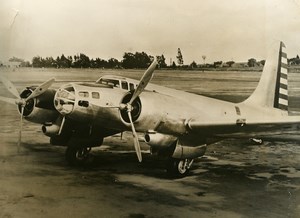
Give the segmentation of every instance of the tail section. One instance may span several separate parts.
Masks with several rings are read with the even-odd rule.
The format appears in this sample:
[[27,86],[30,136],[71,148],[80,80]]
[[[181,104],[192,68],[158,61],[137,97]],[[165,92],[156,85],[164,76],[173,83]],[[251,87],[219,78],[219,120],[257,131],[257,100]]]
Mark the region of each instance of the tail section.
[[274,103],[274,107],[277,108],[288,111],[288,72],[287,65],[288,67],[287,58],[287,54],[285,50],[285,46],[281,41],[280,46],[279,57],[277,73],[276,86],[275,90]]
[[286,48],[283,42],[280,42],[279,48],[274,49],[267,59],[262,73],[261,78],[257,87],[253,93],[244,103],[263,107],[274,108],[280,109],[288,112],[288,84],[287,55],[285,49]]

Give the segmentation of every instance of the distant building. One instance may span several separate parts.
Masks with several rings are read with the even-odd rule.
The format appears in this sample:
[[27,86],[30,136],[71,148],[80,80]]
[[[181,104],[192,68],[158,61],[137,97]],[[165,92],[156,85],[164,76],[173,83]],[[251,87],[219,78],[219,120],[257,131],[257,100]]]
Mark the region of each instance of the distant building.
[[248,67],[248,62],[238,62],[231,65],[233,66],[231,67],[236,68],[241,68]]
[[4,67],[11,68],[19,68],[21,66],[22,62],[14,61],[6,61],[8,62],[4,62],[3,65]]

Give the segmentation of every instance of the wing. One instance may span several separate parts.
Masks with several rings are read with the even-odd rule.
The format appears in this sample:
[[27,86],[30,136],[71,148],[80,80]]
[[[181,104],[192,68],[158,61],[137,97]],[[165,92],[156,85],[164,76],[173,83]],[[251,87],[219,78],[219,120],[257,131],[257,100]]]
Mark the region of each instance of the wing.
[[289,140],[293,141],[298,139],[297,135],[299,135],[300,125],[300,117],[296,116],[290,117],[287,116],[273,119],[259,119],[255,120],[239,119],[228,121],[230,120],[225,120],[222,122],[217,122],[214,120],[207,120],[204,122],[202,118],[191,119],[187,124],[190,131],[196,134],[226,138],[247,138],[254,137],[274,139]]

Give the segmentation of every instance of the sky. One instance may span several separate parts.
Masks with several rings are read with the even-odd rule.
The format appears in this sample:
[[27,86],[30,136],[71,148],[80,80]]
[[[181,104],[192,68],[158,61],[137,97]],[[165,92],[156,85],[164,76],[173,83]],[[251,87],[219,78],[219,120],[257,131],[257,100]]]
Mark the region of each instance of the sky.
[[300,53],[300,0],[212,0],[208,1],[202,0],[191,0],[187,1],[177,0],[78,0],[0,0],[0,60],[4,61],[13,56],[31,61],[33,57],[38,55],[44,57],[50,56],[55,57],[62,54],[69,55],[83,53],[92,58],[100,57],[104,59],[115,58],[122,60],[123,52],[145,52],[152,55],[164,55],[168,65],[171,60],[176,61],[177,49],[180,47],[185,64],[189,64],[193,61],[203,63],[202,55],[205,55],[207,64],[216,61],[234,61],[238,62],[245,61],[252,57],[261,60],[266,58],[270,44],[280,40],[286,44],[289,57],[294,57]]

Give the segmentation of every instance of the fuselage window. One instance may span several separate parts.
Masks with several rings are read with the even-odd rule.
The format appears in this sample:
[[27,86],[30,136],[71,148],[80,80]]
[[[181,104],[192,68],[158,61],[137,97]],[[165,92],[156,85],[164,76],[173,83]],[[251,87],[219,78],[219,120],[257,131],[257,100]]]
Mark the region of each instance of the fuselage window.
[[121,83],[122,85],[122,89],[128,90],[128,83],[126,81],[122,81]]
[[88,98],[89,97],[89,93],[84,91],[81,91],[77,94],[81,97],[84,97]]
[[89,107],[89,102],[84,100],[80,100],[79,102],[78,100],[78,105],[82,107]]
[[92,92],[92,98],[96,99],[100,99],[100,94],[97,92]]
[[135,89],[135,85],[131,83],[129,84],[130,86],[130,91],[134,90]]

